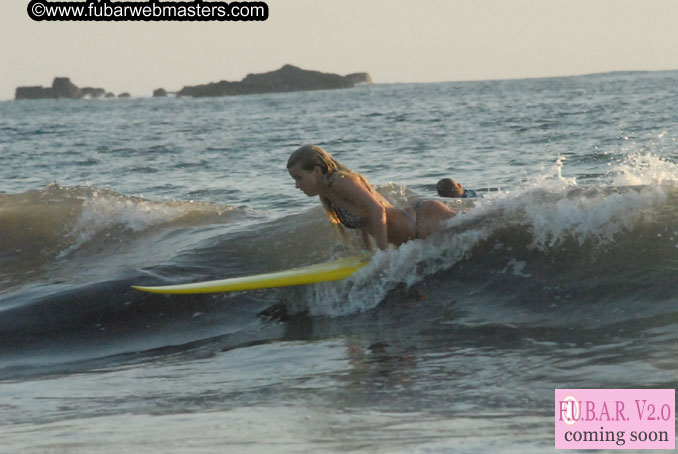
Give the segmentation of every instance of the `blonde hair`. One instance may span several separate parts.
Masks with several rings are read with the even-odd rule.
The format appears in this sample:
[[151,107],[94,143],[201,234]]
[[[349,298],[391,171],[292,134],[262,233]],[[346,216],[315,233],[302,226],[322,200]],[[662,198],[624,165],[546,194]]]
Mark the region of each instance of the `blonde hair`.
[[287,167],[288,169],[300,162],[302,170],[310,171],[313,170],[315,166],[320,166],[324,174],[330,174],[338,170],[341,170],[350,172],[350,170],[337,161],[328,153],[320,147],[313,145],[304,145],[293,152],[288,160]]

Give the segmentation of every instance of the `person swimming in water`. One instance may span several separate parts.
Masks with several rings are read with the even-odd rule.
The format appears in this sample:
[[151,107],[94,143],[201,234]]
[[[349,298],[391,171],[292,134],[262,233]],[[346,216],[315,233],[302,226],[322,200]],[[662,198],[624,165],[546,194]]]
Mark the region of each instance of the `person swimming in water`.
[[478,197],[476,191],[469,189],[464,189],[459,183],[454,180],[450,178],[443,178],[437,182],[436,186],[439,197],[458,198],[463,198]]
[[396,208],[370,185],[364,176],[347,168],[318,146],[305,145],[293,152],[286,165],[290,175],[296,181],[296,187],[310,197],[319,197],[332,223],[351,229],[358,229],[361,233],[362,248],[369,249],[369,235],[373,236],[379,249],[385,250],[389,243],[398,246],[413,239],[424,238],[440,230],[443,222],[457,214],[441,202],[433,200],[422,200],[405,209]]

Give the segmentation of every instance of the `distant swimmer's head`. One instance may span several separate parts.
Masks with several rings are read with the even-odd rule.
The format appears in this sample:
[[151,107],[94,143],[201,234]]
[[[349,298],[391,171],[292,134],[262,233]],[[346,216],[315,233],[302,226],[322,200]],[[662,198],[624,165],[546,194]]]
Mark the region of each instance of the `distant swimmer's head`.
[[463,196],[464,192],[463,188],[461,185],[450,178],[444,178],[439,180],[437,184],[437,191],[439,196],[443,197],[458,198]]
[[293,152],[288,161],[287,166],[288,170],[297,164],[301,170],[312,171],[317,165],[323,174],[327,174],[337,170],[343,169],[343,166],[339,163],[328,153],[320,147],[312,145],[304,145]]

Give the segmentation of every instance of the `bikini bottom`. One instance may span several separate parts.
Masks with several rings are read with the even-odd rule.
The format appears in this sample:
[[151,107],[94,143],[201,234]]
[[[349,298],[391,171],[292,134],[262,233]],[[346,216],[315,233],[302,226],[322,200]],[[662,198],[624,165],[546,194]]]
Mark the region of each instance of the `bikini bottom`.
[[415,232],[415,239],[418,239],[420,237],[419,224],[419,213],[420,209],[423,204],[424,200],[419,200],[411,207],[414,211],[414,217],[409,214],[408,209],[403,209],[402,211],[407,217],[411,222]]

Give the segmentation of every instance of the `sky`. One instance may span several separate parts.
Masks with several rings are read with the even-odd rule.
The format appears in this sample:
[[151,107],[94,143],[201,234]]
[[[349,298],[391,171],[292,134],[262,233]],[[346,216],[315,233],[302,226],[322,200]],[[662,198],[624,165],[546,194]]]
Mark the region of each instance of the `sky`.
[[0,100],[13,99],[16,86],[51,85],[54,76],[67,76],[78,86],[100,87],[114,93],[129,92],[134,96],[150,96],[154,89],[178,90],[184,86],[225,80],[240,81],[246,74],[272,71],[288,63],[306,69],[343,74],[368,71],[376,83],[404,83],[562,76],[624,70],[678,70],[678,0],[268,0],[269,20],[260,22],[35,22],[27,14],[28,0],[1,0],[0,5]]

